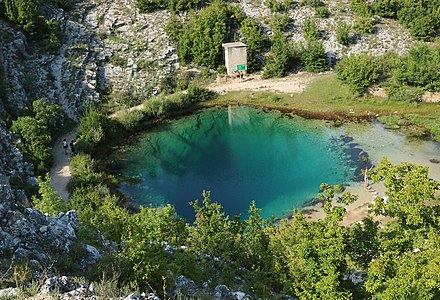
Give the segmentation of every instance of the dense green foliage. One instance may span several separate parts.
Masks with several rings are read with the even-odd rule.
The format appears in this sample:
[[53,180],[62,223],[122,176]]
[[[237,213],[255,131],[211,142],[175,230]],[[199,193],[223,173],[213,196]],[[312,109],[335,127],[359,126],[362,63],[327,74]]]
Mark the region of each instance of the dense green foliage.
[[237,26],[242,17],[240,12],[222,0],[216,0],[209,6],[197,12],[191,12],[189,21],[184,24],[181,32],[178,36],[177,51],[180,62],[187,63],[193,62],[198,65],[214,69],[222,62],[222,50],[221,45],[228,40],[232,32]]
[[357,32],[361,34],[370,34],[374,33],[375,28],[374,27],[374,23],[372,18],[370,17],[359,17],[358,19],[357,17],[353,26],[353,29]]
[[322,72],[328,70],[328,63],[326,53],[324,47],[322,43],[318,41],[308,41],[301,53],[301,59],[304,65],[304,70],[311,72]]
[[50,178],[48,173],[44,179],[40,177],[38,180],[39,182],[39,197],[34,195],[32,198],[34,208],[41,211],[41,212],[49,214],[51,216],[55,216],[61,212],[66,211],[66,206],[63,200],[57,193],[50,185]]
[[54,20],[48,19],[41,15],[40,5],[39,1],[33,0],[16,0],[12,1],[6,0],[0,0],[0,17],[2,17],[14,24],[25,32],[30,37],[35,40],[42,40],[45,48],[49,50],[55,50],[59,48],[61,44],[61,32],[59,28],[59,24]]
[[423,91],[429,91],[436,92],[440,91],[440,74],[438,71],[440,67],[440,48],[437,46],[430,47],[423,45],[412,49],[407,55],[400,57],[394,55],[390,55],[379,58],[370,57],[363,54],[355,56],[345,57],[337,64],[336,69],[339,78],[347,84],[353,92],[359,93],[363,93],[366,87],[378,81],[384,86],[388,94],[389,99],[400,101],[414,102],[418,102]]
[[[105,237],[120,243],[120,252],[111,258],[114,268],[122,273],[118,284],[135,284],[142,289],[148,284],[158,292],[165,282],[173,282],[180,273],[191,278],[199,284],[210,279],[213,286],[221,283],[231,285],[236,275],[244,279],[244,290],[263,298],[270,297],[271,290],[296,296],[301,299],[438,299],[440,282],[438,264],[440,217],[439,204],[434,195],[439,183],[429,179],[427,169],[410,164],[393,165],[385,159],[372,172],[372,177],[375,181],[382,180],[387,188],[388,204],[378,197],[372,211],[377,214],[392,217],[383,229],[369,217],[350,227],[339,226],[346,209],[339,206],[332,206],[332,200],[347,204],[354,200],[353,195],[347,193],[335,200],[335,193],[344,191],[339,187],[322,183],[320,196],[324,201],[325,219],[315,222],[307,221],[300,212],[295,212],[292,218],[283,220],[277,224],[263,220],[255,203],[251,203],[248,215],[241,219],[225,215],[221,205],[211,201],[209,192],[204,192],[201,201],[194,201],[195,221],[192,227],[176,214],[174,208],[168,205],[159,208],[141,207],[138,212],[132,214],[120,206],[120,200],[110,192],[104,181],[105,175],[96,171],[93,161],[89,155],[78,154],[72,158],[71,168],[74,178],[73,193],[68,207],[76,210],[82,223],[103,233]],[[36,205],[44,204],[48,212],[57,213],[59,200],[48,188],[46,180],[42,185],[41,196],[45,200]],[[355,270],[362,270],[366,275],[364,283],[355,284],[348,277]]]
[[371,5],[365,0],[350,0],[350,8],[362,17],[370,17],[374,14],[389,18],[397,19],[401,24],[410,29],[412,35],[418,39],[425,41],[433,40],[433,37],[438,36],[440,28],[440,9],[437,0],[375,0]]
[[426,90],[440,92],[440,47],[430,48],[426,46],[419,46],[419,47],[411,49],[408,55],[400,59],[395,66],[393,70],[394,78],[401,87],[406,85],[414,87],[420,87]]
[[266,58],[266,62],[264,71],[263,76],[264,78],[279,77],[283,77],[288,69],[289,65],[290,53],[289,45],[286,39],[283,34],[277,31],[271,38],[271,42],[272,46],[270,51]]
[[269,1],[264,1],[265,5],[269,8],[272,13],[279,12],[283,12],[289,10],[292,6],[294,2],[293,0],[280,0],[282,1],[276,0],[267,0]]
[[203,3],[209,3],[209,1],[195,0],[137,0],[136,7],[143,13],[147,13],[162,9],[168,8],[172,12],[181,12],[186,11],[201,5]]
[[44,175],[50,168],[52,159],[50,149],[54,133],[59,129],[63,115],[61,107],[57,104],[51,104],[41,99],[33,102],[33,110],[30,116],[22,116],[13,122],[11,129],[14,132],[20,135],[22,139],[18,146],[20,150],[34,165],[36,169],[35,172],[39,175]]
[[304,35],[306,40],[309,41],[313,41],[318,39],[318,33],[319,35],[318,29],[316,23],[312,19],[308,18],[304,21],[303,27],[304,29]]
[[76,142],[77,147],[78,151],[87,152],[91,152],[94,148],[98,144],[103,142],[106,136],[106,131],[109,127],[109,123],[106,116],[95,106],[89,105],[86,109],[84,114],[80,121],[78,133],[78,138]]
[[144,101],[144,107],[143,111],[146,116],[150,118],[156,118],[168,116],[173,113],[184,109],[188,107],[197,103],[211,99],[214,95],[212,92],[204,88],[194,85],[190,84],[186,94],[181,93],[177,93],[169,96],[161,95],[148,99]]
[[247,72],[251,73],[257,71],[261,69],[262,63],[261,55],[262,55],[264,39],[263,40],[262,30],[257,22],[253,19],[248,17],[249,18],[245,18],[241,24],[240,32],[244,35],[244,42],[247,46],[247,63],[248,67]]
[[347,23],[343,22],[339,22],[338,25],[336,29],[336,35],[337,41],[341,44],[346,46],[349,45],[350,41],[350,35],[349,37],[351,27]]
[[336,67],[336,70],[339,78],[345,82],[350,88],[353,92],[361,94],[365,91],[366,88],[377,80],[380,74],[380,65],[376,59],[367,55],[361,55],[357,56],[352,56],[346,57],[339,62]]

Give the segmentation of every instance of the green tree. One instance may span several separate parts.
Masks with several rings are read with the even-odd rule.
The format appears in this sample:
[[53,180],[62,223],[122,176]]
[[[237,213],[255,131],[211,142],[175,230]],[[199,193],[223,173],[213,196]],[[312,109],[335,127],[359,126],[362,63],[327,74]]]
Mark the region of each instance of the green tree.
[[301,54],[301,59],[304,65],[304,70],[311,72],[322,72],[328,70],[328,63],[327,58],[324,47],[322,43],[318,41],[308,41]]
[[275,229],[276,233],[270,235],[270,248],[273,252],[274,266],[274,273],[284,288],[284,292],[293,293],[301,299],[351,299],[351,294],[343,278],[347,268],[345,258],[345,247],[344,240],[345,232],[344,228],[329,220],[327,221],[307,222],[302,214],[294,213],[292,220],[285,220]]
[[303,27],[305,39],[308,41],[314,41],[318,39],[318,33],[319,35],[318,29],[316,23],[312,19],[308,18],[304,21]]
[[245,18],[241,24],[240,32],[244,35],[244,42],[247,46],[247,63],[248,67],[247,71],[251,73],[257,71],[261,69],[262,63],[261,54],[263,50],[263,46],[264,38],[263,40],[262,30],[257,21],[249,17]]
[[268,248],[269,242],[269,237],[267,231],[268,222],[260,216],[261,209],[257,208],[255,201],[252,201],[248,211],[248,217],[243,223],[243,240],[244,244],[243,247],[246,258],[247,266],[251,269],[263,272],[267,272],[270,267],[270,260],[271,254]]
[[50,144],[52,140],[48,126],[42,121],[30,116],[23,116],[14,121],[11,127],[11,130],[16,133],[21,135],[22,140],[18,145],[18,147],[23,154],[31,160],[35,167],[37,175],[43,175],[49,170],[51,163],[51,159]]
[[364,54],[359,55],[354,55],[343,58],[336,66],[336,71],[339,79],[340,79],[349,86],[352,91],[359,94],[362,94],[368,86],[375,82],[379,78],[380,72],[379,65],[378,61],[374,58]]
[[377,221],[374,221],[371,217],[367,217],[362,220],[362,224],[357,223],[352,226],[348,229],[347,244],[347,250],[351,259],[360,267],[365,270],[373,259],[376,259],[379,255],[380,246],[379,225]]
[[175,208],[170,205],[165,205],[167,206],[157,208],[149,207],[141,207],[139,213],[134,214],[131,218],[127,231],[124,235],[124,239],[127,243],[127,247],[133,244],[141,243],[146,246],[149,243],[157,243],[159,244],[165,242],[171,245],[178,246],[185,245],[188,234],[188,229],[185,221],[176,214]]
[[440,282],[439,271],[440,257],[438,254],[440,251],[440,241],[437,229],[429,233],[424,240],[421,248],[409,249],[409,251],[404,253],[399,253],[395,251],[388,251],[370,263],[368,274],[365,284],[366,289],[373,294],[375,298],[388,300],[395,299],[438,299],[440,296]]
[[79,151],[86,149],[85,153],[86,152],[92,150],[94,146],[104,141],[106,133],[106,129],[108,128],[108,121],[106,116],[100,112],[99,108],[91,105],[86,108],[85,113],[81,119],[79,125],[77,147]]
[[38,11],[38,7],[34,1],[30,0],[18,0],[12,1],[2,0],[3,4],[5,7],[5,13],[8,20],[14,23],[24,30],[28,34],[32,36],[36,34],[38,25],[40,21]]
[[48,213],[51,216],[55,216],[62,212],[66,212],[66,206],[63,200],[57,193],[50,185],[50,178],[48,172],[45,177],[46,178],[38,177],[39,185],[39,193],[40,197],[32,196],[32,199],[35,209],[39,210],[44,213]]
[[233,29],[237,27],[238,22],[241,18],[241,14],[222,0],[215,0],[211,5],[197,12],[191,13],[189,21],[184,24],[182,32],[179,36],[177,51],[178,56],[181,62],[186,63],[194,62],[198,65],[214,69],[220,64],[222,57],[222,51],[221,46],[229,37]]
[[440,47],[430,48],[424,45],[411,49],[407,56],[398,61],[393,70],[393,79],[397,81],[398,85],[407,85],[415,87],[420,87],[426,90],[435,91],[440,91],[440,72],[438,72],[440,65]]
[[403,163],[399,165],[394,165],[385,157],[374,171],[376,173],[371,176],[375,180],[383,180],[387,190],[385,195],[389,197],[387,205],[382,199],[377,199],[374,209],[375,213],[397,218],[404,229],[408,227],[412,228],[423,226],[436,221],[432,219],[434,217],[433,208],[427,205],[427,202],[435,200],[435,193],[438,188],[438,183],[428,177],[428,168],[414,165],[409,163]]
[[238,254],[233,250],[235,249],[236,233],[233,226],[233,222],[222,211],[222,207],[220,204],[211,202],[210,196],[210,192],[202,192],[203,199],[201,205],[200,205],[198,200],[191,203],[195,211],[196,218],[194,222],[195,226],[190,229],[189,242],[193,250],[227,259],[233,258]]
[[289,46],[287,41],[283,34],[277,31],[276,31],[272,37],[271,40],[272,45],[269,54],[267,55],[265,67],[263,75],[264,78],[279,77],[284,77],[289,67],[290,53]]
[[69,165],[70,172],[73,177],[70,181],[68,185],[69,188],[72,192],[76,187],[94,186],[99,184],[103,182],[102,175],[99,173],[95,172],[95,163],[91,156],[87,154],[79,153],[71,158]]
[[56,103],[50,103],[42,99],[38,99],[40,100],[35,100],[32,104],[34,114],[36,119],[47,125],[52,133],[52,134],[56,134],[60,130],[64,117],[64,113],[60,105]]
[[113,241],[120,242],[122,234],[125,232],[128,220],[128,212],[118,205],[119,199],[115,196],[110,194],[109,189],[100,183],[99,185],[93,186],[79,187],[75,189],[70,199],[69,204],[70,209],[74,209],[77,211],[80,222],[93,226],[102,232],[105,237]]

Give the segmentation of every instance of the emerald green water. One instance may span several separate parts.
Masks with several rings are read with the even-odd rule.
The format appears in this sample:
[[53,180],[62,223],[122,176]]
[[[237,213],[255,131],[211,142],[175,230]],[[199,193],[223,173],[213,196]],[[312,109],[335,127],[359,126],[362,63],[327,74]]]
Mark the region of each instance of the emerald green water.
[[264,217],[287,215],[318,194],[319,185],[323,182],[332,184],[348,182],[354,178],[357,166],[350,156],[340,139],[340,132],[336,129],[327,128],[322,122],[304,120],[298,117],[286,117],[276,113],[266,113],[256,109],[241,107],[235,107],[231,109],[217,109],[209,110],[164,124],[145,133],[134,142],[115,153],[112,158],[120,169],[123,180],[119,188],[134,204],[159,206],[168,203],[173,204],[179,214],[189,220],[194,220],[194,212],[188,202],[199,199],[203,190],[211,191],[212,200],[222,204],[226,213],[230,215],[246,214],[251,200],[255,200]]

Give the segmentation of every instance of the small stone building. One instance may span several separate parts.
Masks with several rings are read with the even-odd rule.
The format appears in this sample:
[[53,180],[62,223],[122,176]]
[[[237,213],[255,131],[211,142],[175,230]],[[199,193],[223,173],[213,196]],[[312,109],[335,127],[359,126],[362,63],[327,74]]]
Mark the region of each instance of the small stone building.
[[236,75],[238,71],[242,71],[246,74],[247,66],[247,47],[244,43],[240,42],[235,42],[231,43],[225,43],[221,45],[224,49],[225,61],[225,65],[227,70],[227,74],[230,76]]

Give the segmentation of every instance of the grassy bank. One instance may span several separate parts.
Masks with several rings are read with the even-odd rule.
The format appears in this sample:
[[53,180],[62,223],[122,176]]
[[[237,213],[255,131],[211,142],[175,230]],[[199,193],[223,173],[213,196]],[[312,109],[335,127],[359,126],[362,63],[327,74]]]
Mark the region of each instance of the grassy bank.
[[339,122],[377,118],[391,129],[401,128],[409,134],[414,136],[423,137],[431,133],[436,140],[440,142],[440,104],[434,103],[412,103],[401,101],[391,101],[385,98],[371,96],[357,97],[344,85],[337,79],[335,73],[327,73],[311,79],[304,92],[297,94],[291,94],[263,91],[238,91],[220,95],[214,99],[200,104],[204,107],[235,105],[239,104],[255,106],[289,112],[305,117],[332,120]]

